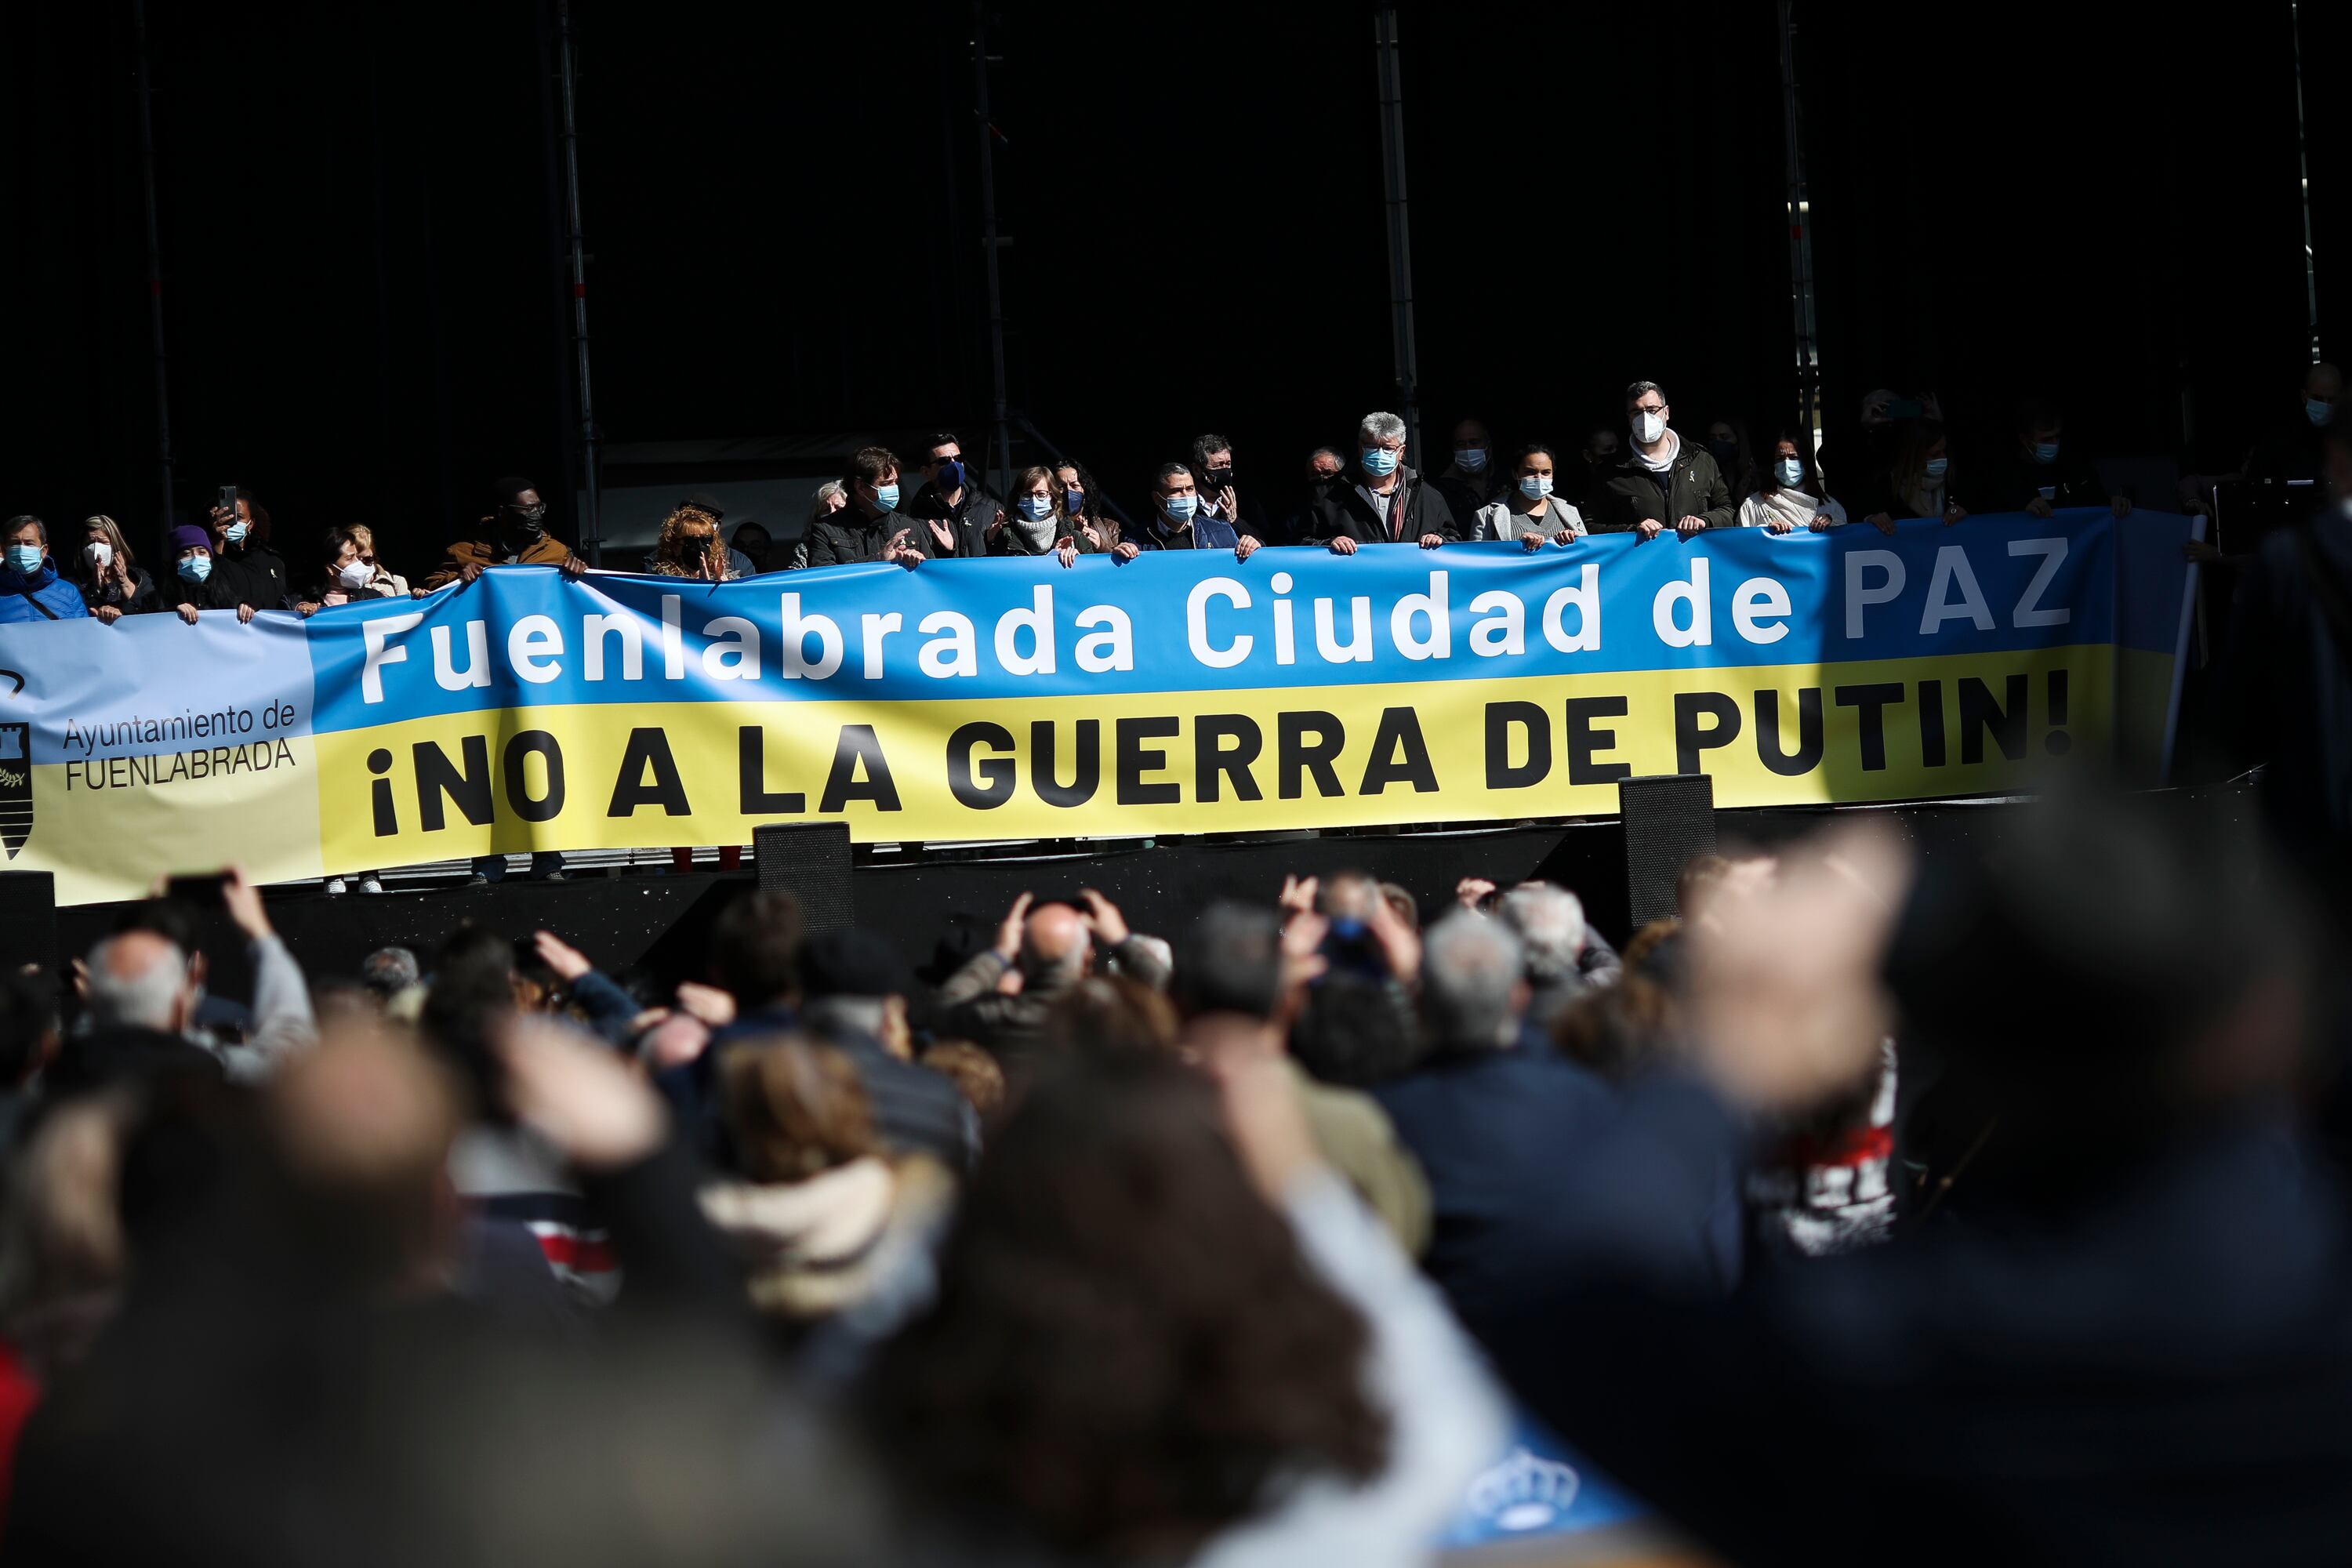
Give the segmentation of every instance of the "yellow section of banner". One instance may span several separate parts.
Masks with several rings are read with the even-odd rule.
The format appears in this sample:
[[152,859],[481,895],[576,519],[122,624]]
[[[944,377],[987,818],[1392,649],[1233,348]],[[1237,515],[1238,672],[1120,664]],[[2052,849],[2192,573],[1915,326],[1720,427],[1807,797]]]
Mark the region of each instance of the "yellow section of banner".
[[497,851],[747,842],[753,826],[778,820],[845,819],[860,841],[1171,834],[1525,818],[1614,812],[1617,776],[1694,770],[1713,773],[1718,806],[1874,801],[2007,791],[2029,784],[2053,758],[2106,755],[2113,710],[2113,650],[2087,646],[1963,658],[1514,679],[958,701],[574,706],[419,719],[317,737],[324,865],[338,871]]
[[319,742],[306,733],[132,758],[100,758],[39,765],[29,769],[33,814],[28,839],[4,868],[51,870],[61,905],[142,897],[159,876],[215,871],[240,863],[259,881],[321,877]]

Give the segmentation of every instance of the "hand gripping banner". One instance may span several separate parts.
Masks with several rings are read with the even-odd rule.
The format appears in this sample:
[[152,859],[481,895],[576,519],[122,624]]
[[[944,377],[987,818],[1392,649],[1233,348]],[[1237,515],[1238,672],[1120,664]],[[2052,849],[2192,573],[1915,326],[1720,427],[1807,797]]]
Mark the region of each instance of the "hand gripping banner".
[[497,852],[745,842],[761,822],[837,818],[864,841],[1021,839],[1517,819],[1613,813],[1620,777],[1706,771],[1721,806],[1916,799],[2027,788],[2056,759],[2116,756],[2150,783],[2163,767],[2187,619],[2190,519],[2099,511],[1777,536],[1752,529],[1642,542],[1622,534],[1528,552],[1510,543],[1316,551],[1168,552],[1061,566],[1051,557],[832,568],[723,583],[513,567],[426,597],[186,625],[169,616],[0,627],[0,842],[10,866],[54,870],[61,902],[137,896],[159,875],[242,861],[261,879],[288,879]]

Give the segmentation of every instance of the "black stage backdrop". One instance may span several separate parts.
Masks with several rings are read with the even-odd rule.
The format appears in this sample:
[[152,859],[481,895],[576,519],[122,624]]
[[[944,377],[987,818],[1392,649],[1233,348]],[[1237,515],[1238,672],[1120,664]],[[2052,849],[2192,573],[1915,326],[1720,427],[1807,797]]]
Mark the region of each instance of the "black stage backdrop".
[[[397,565],[425,561],[496,471],[522,469],[559,494],[576,451],[554,104],[553,0],[154,0],[149,5],[173,431],[184,505],[227,481],[257,489],[299,556],[325,522],[373,521]],[[1871,384],[1936,385],[1964,429],[1997,426],[2025,383],[2060,393],[2086,442],[2224,469],[2259,429],[2291,413],[2305,345],[2287,6],[2249,4],[2178,29],[2116,23],[2110,9],[2003,3],[1905,8],[1797,3],[1831,428]],[[1150,467],[1210,427],[1236,440],[1245,482],[1286,492],[1309,446],[1346,442],[1365,410],[1393,406],[1371,8],[1362,0],[1202,0],[1175,11],[998,0],[991,37],[1012,402],[1131,501]],[[968,0],[863,0],[848,6],[578,0],[583,176],[598,406],[608,440],[809,436],[836,447],[948,425],[982,440],[988,371]],[[1503,439],[1575,444],[1634,375],[1664,381],[1685,427],[1721,412],[1775,426],[1793,401],[1777,26],[1766,0],[1619,7],[1453,0],[1403,6],[1405,112],[1426,436],[1475,411]],[[0,511],[112,512],[149,540],[158,509],[130,0],[15,0],[1,10]],[[2352,55],[2352,7],[2305,6],[2303,26],[2322,309],[2352,320],[2352,159],[2336,62]]]

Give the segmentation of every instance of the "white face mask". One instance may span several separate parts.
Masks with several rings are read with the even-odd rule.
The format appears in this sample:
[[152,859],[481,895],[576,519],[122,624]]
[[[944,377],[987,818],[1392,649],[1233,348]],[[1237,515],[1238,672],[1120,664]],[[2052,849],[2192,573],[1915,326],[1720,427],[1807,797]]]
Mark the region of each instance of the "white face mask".
[[1518,489],[1529,500],[1541,500],[1552,493],[1554,481],[1550,475],[1531,475],[1521,476],[1518,481]]
[[354,591],[365,588],[373,581],[373,568],[366,563],[356,560],[340,568],[337,578],[344,587]]
[[1634,415],[1632,425],[1634,439],[1644,445],[1654,444],[1661,439],[1665,428],[1665,420],[1663,414],[1641,410]]
[[113,558],[113,552],[110,543],[101,540],[94,540],[86,544],[86,555],[93,565],[101,570],[110,565]]

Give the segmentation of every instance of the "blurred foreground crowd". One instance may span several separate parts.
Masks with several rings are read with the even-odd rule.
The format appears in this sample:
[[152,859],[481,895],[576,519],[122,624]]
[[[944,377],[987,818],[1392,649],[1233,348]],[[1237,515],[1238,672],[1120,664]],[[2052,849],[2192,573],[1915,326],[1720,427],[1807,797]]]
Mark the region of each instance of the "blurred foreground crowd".
[[[1686,868],[1679,918],[1606,943],[1569,889],[1465,875],[1443,910],[1360,873],[1296,880],[1147,934],[1098,891],[1020,900],[1000,921],[953,921],[920,974],[877,931],[805,929],[789,895],[751,891],[719,913],[689,978],[608,973],[559,935],[461,929],[431,954],[381,949],[348,975],[302,973],[250,884],[229,873],[218,912],[152,900],[60,977],[13,974],[0,989],[7,1173],[0,1257],[0,1548],[10,1562],[1365,1563],[1419,1562],[1519,1416],[1549,1427],[1697,1546],[1736,1562],[1817,1562],[1832,1540],[1924,1562],[2323,1560],[2352,1528],[2352,1230],[2343,1183],[2336,990],[2313,918],[2265,875],[2258,845],[2146,799],[2053,800],[1980,853],[1917,863],[1880,828]],[[226,912],[242,951],[208,953],[198,933]],[[253,979],[244,1002],[208,984],[233,966]]]

